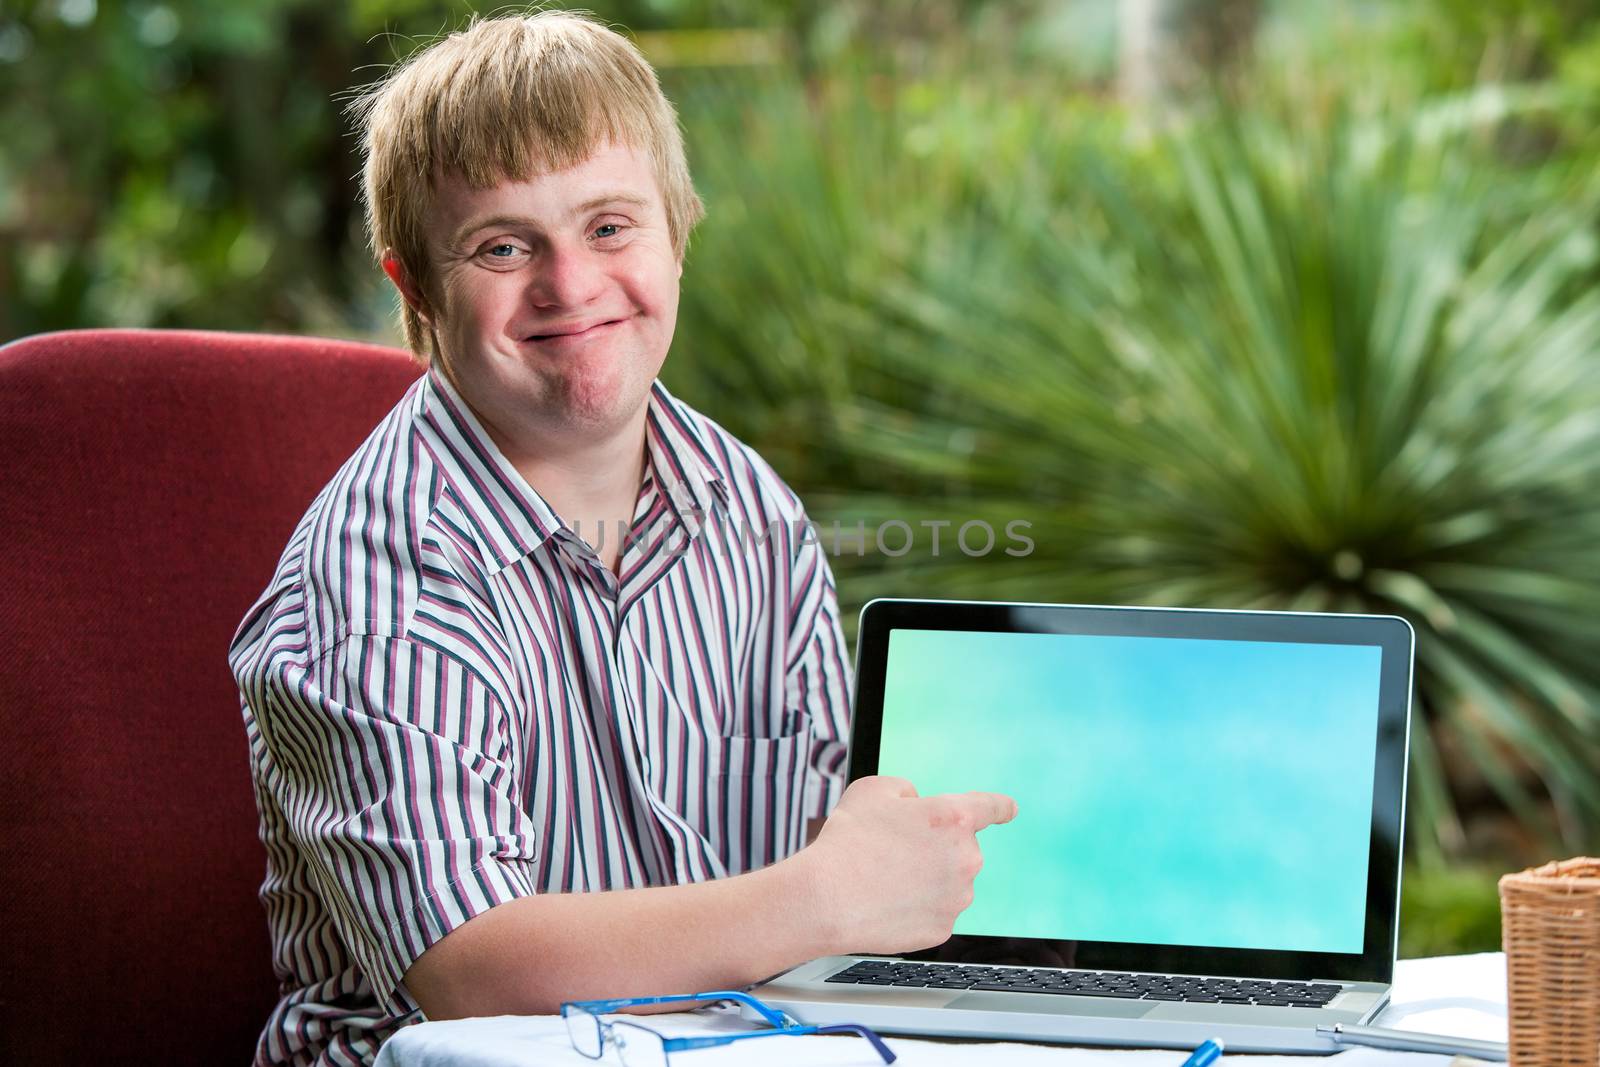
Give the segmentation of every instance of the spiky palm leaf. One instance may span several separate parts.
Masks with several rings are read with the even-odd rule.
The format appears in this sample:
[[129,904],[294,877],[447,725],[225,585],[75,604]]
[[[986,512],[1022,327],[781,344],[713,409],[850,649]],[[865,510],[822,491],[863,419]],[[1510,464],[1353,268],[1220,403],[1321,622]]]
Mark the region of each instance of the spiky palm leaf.
[[[1221,116],[1134,144],[1075,127],[1040,101],[1011,98],[980,123],[958,105],[933,118],[863,105],[823,108],[824,129],[785,142],[764,159],[774,184],[740,202],[738,227],[707,225],[693,267],[713,289],[685,307],[691,389],[733,384],[767,353],[705,327],[717,317],[705,304],[785,317],[818,346],[816,367],[790,364],[789,399],[749,392],[753,426],[764,404],[789,405],[790,420],[778,429],[814,513],[825,522],[1029,520],[1036,550],[1025,558],[920,549],[900,558],[838,556],[842,593],[851,604],[882,594],[1403,613],[1418,627],[1418,703],[1413,739],[1412,840],[1426,860],[1463,844],[1454,797],[1481,776],[1543,848],[1593,846],[1600,829],[1600,315],[1591,203],[1554,166],[1531,175],[1507,172],[1467,136],[1416,137],[1413,117]],[[921,157],[884,151],[915,129],[936,148]],[[844,113],[844,140],[804,147]],[[814,236],[797,249],[771,236],[788,228]],[[710,142],[710,172],[735,144]]]

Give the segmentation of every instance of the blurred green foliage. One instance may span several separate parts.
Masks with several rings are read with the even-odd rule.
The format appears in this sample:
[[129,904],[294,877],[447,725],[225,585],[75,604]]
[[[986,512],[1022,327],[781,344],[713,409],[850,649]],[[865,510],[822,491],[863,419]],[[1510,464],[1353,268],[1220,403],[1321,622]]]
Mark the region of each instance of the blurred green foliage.
[[1402,880],[1399,958],[1501,951],[1501,925],[1497,878],[1504,872],[1477,864],[1464,867],[1423,871],[1408,870]]
[[[691,245],[669,383],[773,460],[824,526],[949,520],[943,554],[843,550],[836,562],[846,611],[883,594],[1398,612],[1418,627],[1403,953],[1496,948],[1494,872],[1600,846],[1600,147],[1600,14],[1588,0],[1159,3],[1164,77],[1142,90],[1122,45],[1128,9],[1113,1],[632,0],[591,5],[638,36],[680,110],[708,216]],[[22,1],[0,9],[0,336],[108,324],[270,330],[395,340],[394,299],[366,251],[356,199],[359,160],[339,107],[351,91],[472,10],[436,0]],[[954,528],[972,519],[1031,522],[1032,556],[966,556]]]
[[[364,250],[356,194],[360,162],[340,106],[347,93],[439,32],[459,26],[477,5],[429,0],[240,0],[220,5],[204,0],[23,0],[0,8],[0,278],[0,338],[93,323],[390,335],[391,300]],[[762,14],[761,5],[697,2],[610,4],[605,14],[637,29],[731,18],[729,8]]]

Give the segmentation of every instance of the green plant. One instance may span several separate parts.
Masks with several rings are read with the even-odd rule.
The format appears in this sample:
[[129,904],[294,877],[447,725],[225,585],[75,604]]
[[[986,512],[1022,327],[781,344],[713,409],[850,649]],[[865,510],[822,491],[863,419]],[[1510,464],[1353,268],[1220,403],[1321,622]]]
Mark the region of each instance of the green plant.
[[[815,366],[790,361],[783,388],[748,392],[748,414],[807,395],[800,482],[821,521],[1028,520],[1037,549],[1028,557],[911,554],[836,558],[847,603],[885,594],[1400,613],[1417,627],[1417,697],[1412,735],[1411,845],[1432,865],[1468,845],[1458,810],[1481,784],[1519,817],[1534,849],[1553,851],[1594,844],[1600,815],[1600,307],[1592,184],[1567,160],[1516,172],[1495,159],[1459,101],[1436,101],[1421,113],[1358,112],[1341,104],[1196,113],[1177,129],[1134,136],[1097,109],[1003,86],[873,100],[870,83],[855,94],[825,85],[779,133],[753,108],[738,139],[699,141],[698,165],[773,169],[727,230],[709,220],[692,262],[717,268],[686,291],[687,381],[735,388],[766,355],[706,326],[714,305],[792,321],[803,336],[823,338]],[[775,240],[805,218],[814,244]]]
[[1501,946],[1500,908],[1496,873],[1482,867],[1438,869],[1408,869],[1402,880],[1399,957],[1404,958],[1445,955],[1499,950]]

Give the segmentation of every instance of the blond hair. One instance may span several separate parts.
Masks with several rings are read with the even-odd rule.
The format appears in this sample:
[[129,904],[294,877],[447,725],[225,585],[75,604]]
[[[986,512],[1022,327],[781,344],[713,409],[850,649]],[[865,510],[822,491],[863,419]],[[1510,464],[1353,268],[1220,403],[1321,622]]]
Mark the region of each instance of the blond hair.
[[[360,127],[364,157],[363,195],[369,239],[376,256],[391,247],[424,295],[434,293],[434,278],[424,242],[424,225],[439,178],[453,174],[478,189],[508,180],[523,181],[582,162],[608,141],[627,145],[647,154],[662,194],[671,241],[680,259],[704,209],[692,186],[676,113],[661,91],[655,71],[630,41],[582,12],[541,11],[469,21],[467,28],[436,41],[398,64],[384,79],[360,92],[348,108]],[[437,336],[402,299],[402,318],[407,345],[424,361],[438,356]]]

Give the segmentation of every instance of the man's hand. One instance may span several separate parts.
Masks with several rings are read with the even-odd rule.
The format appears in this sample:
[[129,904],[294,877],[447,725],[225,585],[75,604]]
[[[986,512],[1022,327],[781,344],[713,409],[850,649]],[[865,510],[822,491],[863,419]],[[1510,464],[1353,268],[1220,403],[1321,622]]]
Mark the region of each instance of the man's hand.
[[959,913],[969,905],[981,859],[975,836],[982,827],[1014,818],[1017,806],[1009,796],[979,792],[921,798],[904,779],[875,776],[852,783],[827,819],[815,842],[786,860],[746,874],[700,883],[588,893],[537,893],[490,908],[455,929],[424,952],[403,975],[406,987],[428,1018],[554,1013],[562,1000],[649,995],[671,990],[738,988],[813,958],[852,951],[901,952],[932,946],[946,940]]
[[976,792],[919,797],[911,783],[901,778],[876,776],[852,782],[828,817],[814,843],[794,858],[810,865],[821,921],[841,952],[896,953],[926,948],[946,941],[959,914],[972,903],[974,879],[983,864],[975,834],[987,826],[1010,821],[1018,812],[1014,799],[998,793]]

